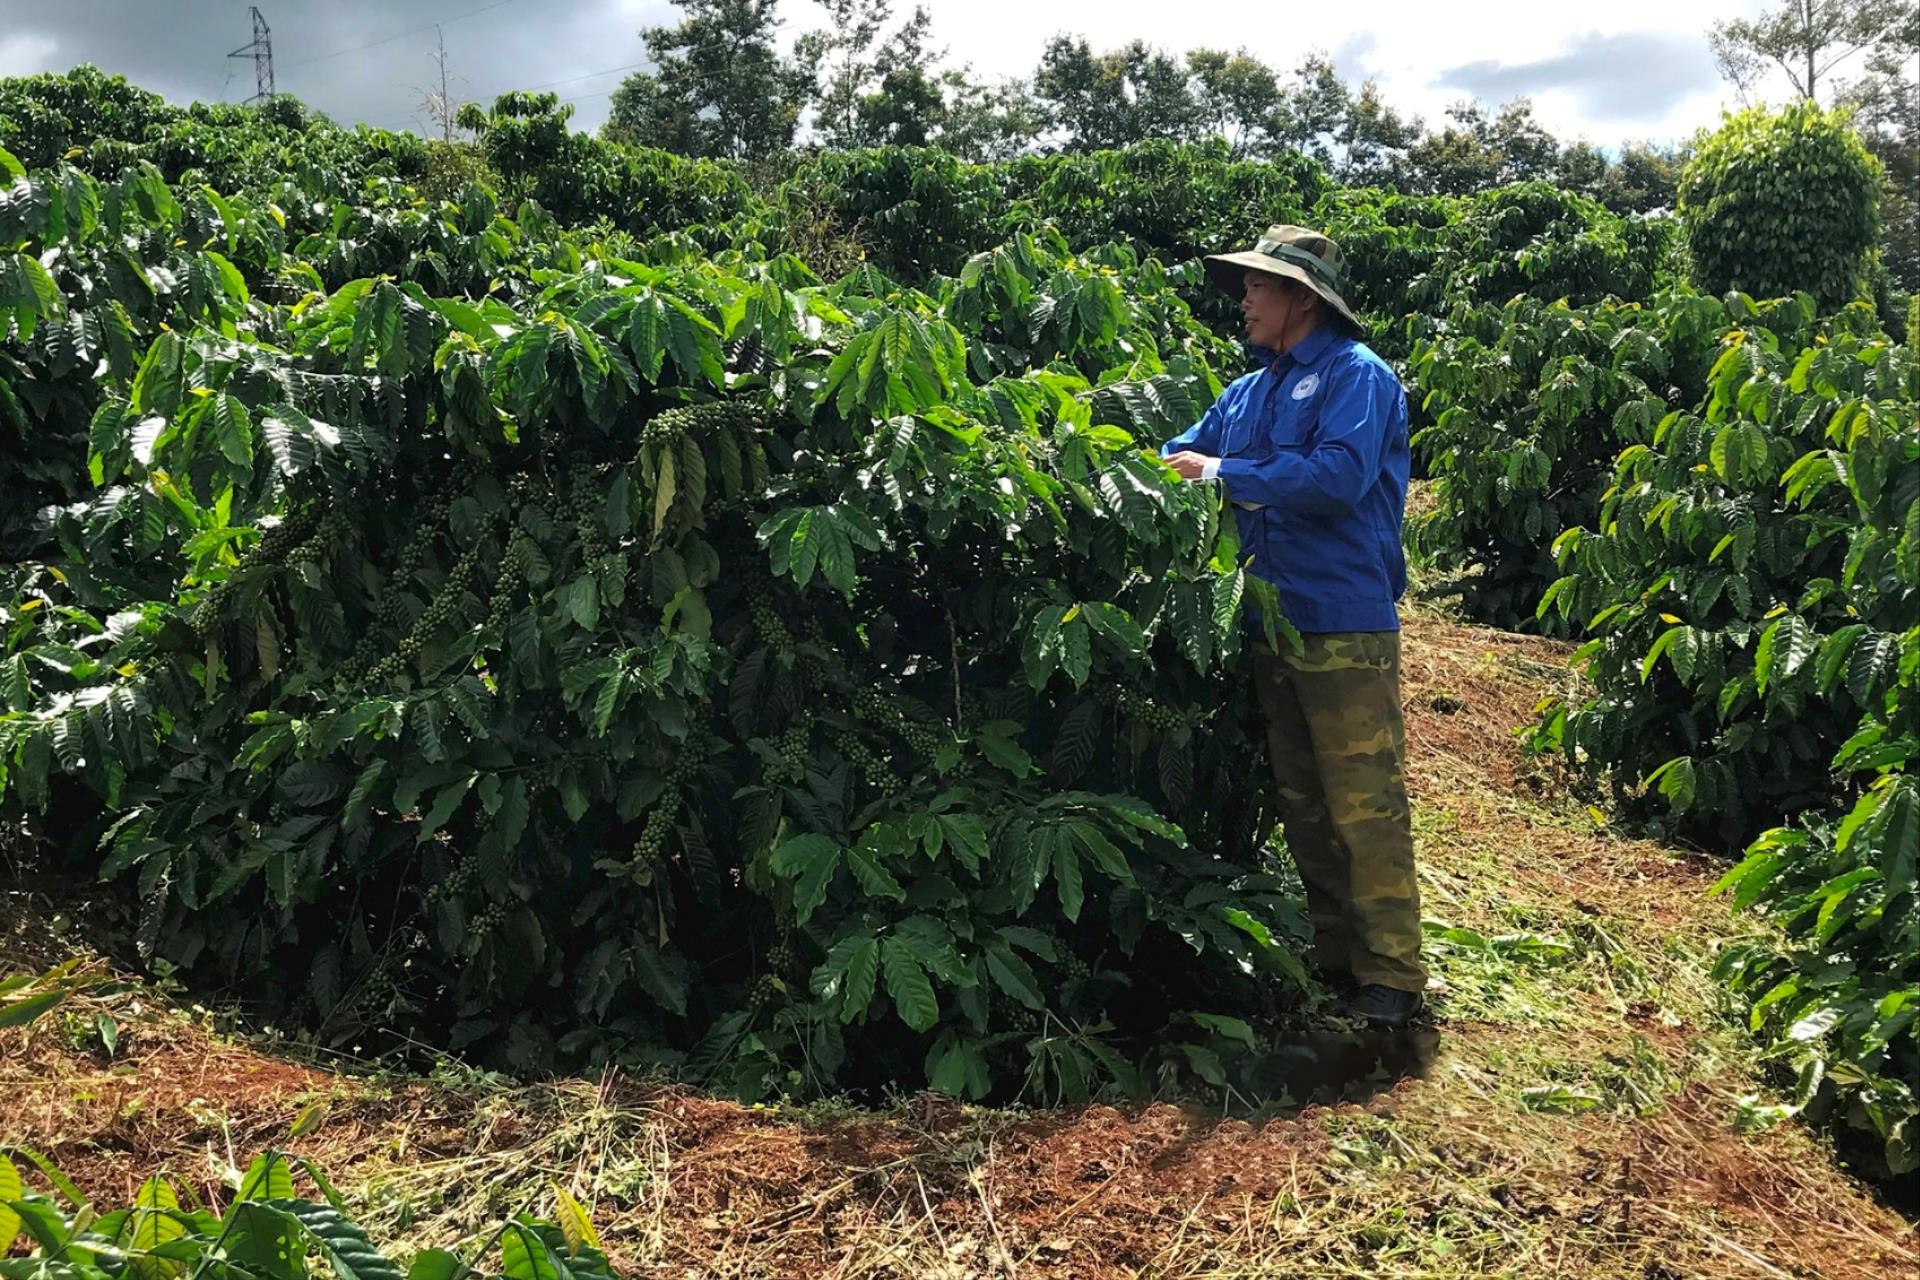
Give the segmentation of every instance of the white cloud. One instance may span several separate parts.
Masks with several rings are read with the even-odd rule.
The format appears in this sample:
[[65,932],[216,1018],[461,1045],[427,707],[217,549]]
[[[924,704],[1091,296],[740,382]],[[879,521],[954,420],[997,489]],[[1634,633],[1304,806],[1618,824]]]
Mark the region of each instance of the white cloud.
[[[933,16],[936,38],[949,47],[952,58],[993,76],[1029,75],[1046,41],[1056,33],[1084,34],[1097,49],[1117,46],[1137,37],[1176,52],[1199,46],[1244,48],[1277,68],[1290,69],[1311,52],[1345,54],[1339,70],[1351,81],[1374,77],[1391,105],[1438,124],[1448,104],[1468,94],[1439,80],[1445,70],[1478,63],[1515,66],[1552,60],[1591,37],[1634,35],[1697,45],[1702,66],[1709,67],[1706,33],[1714,21],[1753,12],[1760,0],[1618,0],[1607,7],[1550,5],[1536,0],[1482,0],[1466,5],[1435,4],[1430,0],[1375,0],[1344,15],[1338,6],[1262,6],[1242,0],[1182,0],[1178,3],[1118,7],[1104,0],[924,0]],[[1601,117],[1568,92],[1535,92],[1536,113],[1557,133],[1610,143],[1624,136],[1683,137],[1717,121],[1719,104],[1733,101],[1708,75],[1696,90],[1652,110],[1627,99]],[[788,14],[796,26],[809,26],[818,10],[804,5]]]
[[32,32],[17,32],[0,37],[0,77],[20,76],[38,73],[53,67],[59,47],[58,42],[48,36]]

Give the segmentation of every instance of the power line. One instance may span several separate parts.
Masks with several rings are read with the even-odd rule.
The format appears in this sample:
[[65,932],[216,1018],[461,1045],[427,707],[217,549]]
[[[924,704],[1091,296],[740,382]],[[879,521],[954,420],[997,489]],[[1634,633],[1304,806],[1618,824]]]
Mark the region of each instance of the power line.
[[350,48],[342,49],[287,64],[291,68],[309,64],[370,49],[431,30],[438,26],[452,23],[490,11],[515,2],[515,0],[496,0],[492,3],[469,10],[445,19],[438,23],[431,23],[378,40]]
[[574,83],[604,75],[643,68],[651,65],[646,61],[634,63],[576,76],[525,87],[524,91],[534,91]]

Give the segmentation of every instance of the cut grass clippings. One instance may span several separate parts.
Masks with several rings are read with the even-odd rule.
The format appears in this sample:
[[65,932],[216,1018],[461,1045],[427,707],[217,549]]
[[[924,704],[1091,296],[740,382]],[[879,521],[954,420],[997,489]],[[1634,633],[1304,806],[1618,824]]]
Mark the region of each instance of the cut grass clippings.
[[[1387,1045],[1336,1032],[1297,1045],[1301,1098],[1317,1079],[1347,1099],[1246,1121],[1194,1103],[1034,1112],[972,1108],[925,1096],[884,1109],[748,1107],[619,1076],[523,1085],[449,1066],[431,1078],[333,1072],[216,1029],[213,1015],[179,1008],[141,988],[69,1006],[24,1031],[0,1032],[0,1142],[43,1150],[103,1205],[125,1204],[144,1177],[163,1168],[211,1200],[258,1149],[284,1143],[327,1168],[375,1239],[410,1248],[451,1244],[528,1205],[547,1211],[551,1178],[588,1204],[617,1268],[638,1277],[1428,1277],[1909,1277],[1920,1272],[1915,1231],[1836,1167],[1830,1148],[1781,1116],[1706,971],[1713,950],[1752,925],[1706,897],[1710,862],[1611,834],[1513,734],[1545,693],[1566,688],[1563,646],[1419,616],[1409,620],[1403,661],[1437,1031]],[[49,956],[45,928],[15,909],[0,969],[20,970]],[[288,1127],[305,1111],[313,1129],[289,1144]],[[99,1014],[116,1026],[114,1052],[101,1042]]]

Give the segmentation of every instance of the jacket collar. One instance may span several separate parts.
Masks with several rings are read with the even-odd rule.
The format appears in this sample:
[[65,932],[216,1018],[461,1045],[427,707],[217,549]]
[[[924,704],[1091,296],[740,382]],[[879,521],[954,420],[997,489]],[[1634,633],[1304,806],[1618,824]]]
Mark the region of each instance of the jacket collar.
[[1296,366],[1312,366],[1334,345],[1338,335],[1333,325],[1323,322],[1287,352],[1276,354],[1271,349],[1260,347],[1252,349],[1264,359],[1267,368],[1278,377]]

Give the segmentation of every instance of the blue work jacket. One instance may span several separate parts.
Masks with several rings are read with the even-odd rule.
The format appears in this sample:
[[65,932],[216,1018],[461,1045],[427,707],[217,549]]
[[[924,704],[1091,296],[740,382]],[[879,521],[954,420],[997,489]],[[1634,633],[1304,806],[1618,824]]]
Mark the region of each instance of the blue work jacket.
[[1398,631],[1397,601],[1407,586],[1401,535],[1410,456],[1406,395],[1394,371],[1368,347],[1323,324],[1286,354],[1231,384],[1198,423],[1162,446],[1162,457],[1184,450],[1220,458],[1218,477],[1235,508],[1243,556],[1252,555],[1251,571],[1275,585],[1286,616],[1302,632]]

